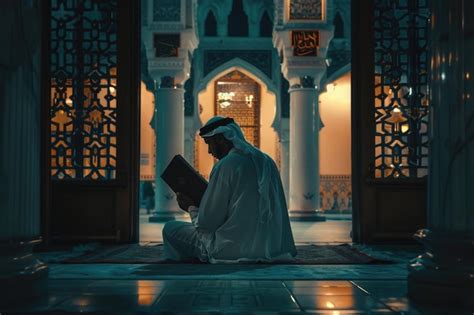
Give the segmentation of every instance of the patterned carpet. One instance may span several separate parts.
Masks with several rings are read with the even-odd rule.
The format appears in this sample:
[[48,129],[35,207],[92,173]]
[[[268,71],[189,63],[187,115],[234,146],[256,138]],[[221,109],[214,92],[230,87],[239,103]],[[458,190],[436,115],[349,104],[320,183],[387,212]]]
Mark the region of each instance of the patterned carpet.
[[[162,264],[171,263],[168,261],[164,261],[161,257],[163,249],[163,245],[155,245],[141,246],[137,244],[131,244],[129,245],[105,246],[96,246],[88,250],[87,249],[74,255],[43,255],[42,259],[47,262],[54,263],[89,264],[107,263],[118,264]],[[389,263],[391,261],[374,258],[360,251],[348,244],[340,245],[301,245],[297,246],[298,255],[296,257],[296,261],[292,263],[285,262],[285,264],[322,265],[326,264],[330,265],[345,264],[380,264]]]

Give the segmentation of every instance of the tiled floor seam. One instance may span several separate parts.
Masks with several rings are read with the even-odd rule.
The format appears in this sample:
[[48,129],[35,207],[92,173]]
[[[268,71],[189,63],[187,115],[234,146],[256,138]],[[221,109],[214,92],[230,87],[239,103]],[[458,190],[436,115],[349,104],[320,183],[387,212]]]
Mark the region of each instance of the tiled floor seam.
[[379,303],[383,305],[388,309],[393,312],[397,313],[398,314],[404,314],[399,311],[394,309],[381,300],[378,296],[375,296],[368,291],[364,289],[364,288],[357,284],[353,281],[350,281],[352,284],[358,288],[363,291],[378,302]]
[[288,292],[290,296],[290,297],[295,303],[301,312],[302,310],[303,312],[303,307],[301,305],[298,301],[296,297],[283,280],[282,283],[282,284]]

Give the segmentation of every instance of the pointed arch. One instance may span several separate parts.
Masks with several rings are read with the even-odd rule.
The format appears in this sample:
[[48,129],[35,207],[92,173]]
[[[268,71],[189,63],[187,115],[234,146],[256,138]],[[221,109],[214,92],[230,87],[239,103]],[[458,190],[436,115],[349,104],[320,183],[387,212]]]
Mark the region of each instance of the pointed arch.
[[334,18],[333,23],[335,28],[334,31],[334,38],[344,38],[344,22],[340,13],[341,12],[337,12]]
[[269,15],[267,10],[264,10],[260,20],[260,37],[272,37],[273,25],[273,23]]
[[[203,78],[200,81],[195,92],[196,97],[200,92],[205,90],[210,82],[216,78],[220,77],[234,70],[238,70],[251,77],[266,87],[268,91],[275,95],[276,99],[275,108],[275,115],[271,124],[272,128],[278,131],[281,109],[279,89],[276,84],[268,76],[255,66],[239,58],[235,58],[221,65],[210,72]],[[194,112],[199,113],[199,108]]]
[[204,36],[217,36],[217,21],[214,13],[211,9],[209,10],[204,23]]
[[243,8],[243,0],[233,0],[232,9],[229,15],[228,20],[228,36],[247,37],[249,33],[248,17]]

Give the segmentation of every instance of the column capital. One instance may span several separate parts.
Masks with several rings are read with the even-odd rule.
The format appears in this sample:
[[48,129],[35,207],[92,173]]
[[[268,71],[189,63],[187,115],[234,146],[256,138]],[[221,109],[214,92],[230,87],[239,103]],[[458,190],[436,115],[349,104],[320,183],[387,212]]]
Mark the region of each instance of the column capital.
[[[146,54],[148,61],[148,68],[150,76],[155,80],[164,76],[169,76],[175,78],[175,83],[183,84],[189,77],[192,62],[191,57],[199,42],[194,25],[187,25],[184,21],[186,20],[184,15],[184,1],[181,0],[181,19],[173,22],[163,23],[164,22],[151,21],[142,27],[142,39],[146,50]],[[191,7],[189,12],[194,12],[194,7]]]
[[[314,77],[307,75],[300,77],[295,80],[291,80],[294,82],[290,82],[290,83],[289,93],[294,92],[294,91],[303,89],[310,90],[318,90],[318,86],[315,81]],[[292,83],[294,83],[295,84],[290,84]]]
[[161,89],[183,89],[183,85],[179,83],[175,83],[175,78],[171,76],[163,76],[157,79],[159,80],[156,80],[155,78],[156,86],[157,84],[155,91],[157,91]]
[[273,42],[280,55],[282,72],[291,85],[299,84],[300,77],[310,76],[315,79],[315,85],[319,84],[326,71],[327,67],[326,57],[329,44],[332,39],[334,32],[332,25],[322,24],[309,28],[289,28],[289,27],[274,31]]

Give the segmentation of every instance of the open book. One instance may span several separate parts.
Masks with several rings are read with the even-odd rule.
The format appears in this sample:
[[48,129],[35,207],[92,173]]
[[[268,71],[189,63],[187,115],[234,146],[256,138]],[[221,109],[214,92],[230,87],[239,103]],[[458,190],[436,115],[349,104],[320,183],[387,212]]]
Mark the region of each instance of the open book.
[[161,177],[175,193],[182,193],[190,198],[199,206],[203,195],[207,187],[208,183],[181,155],[176,155],[171,161],[161,175]]

